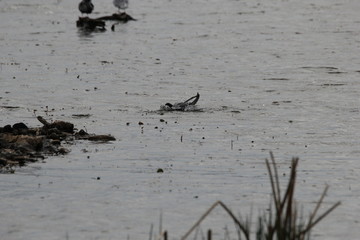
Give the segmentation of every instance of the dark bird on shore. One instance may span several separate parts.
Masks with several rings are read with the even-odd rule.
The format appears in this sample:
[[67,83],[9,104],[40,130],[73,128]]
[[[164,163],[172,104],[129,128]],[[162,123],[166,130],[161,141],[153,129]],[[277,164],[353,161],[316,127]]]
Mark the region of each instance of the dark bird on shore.
[[120,10],[123,10],[125,13],[125,9],[128,8],[129,3],[128,0],[113,0],[113,2],[114,6],[118,8],[120,13]]
[[170,111],[184,111],[189,110],[189,108],[193,107],[198,101],[200,97],[200,95],[198,92],[197,95],[194,96],[183,102],[175,103],[174,104],[168,103],[164,104],[166,105],[161,106],[161,110]]
[[79,11],[83,14],[88,14],[92,13],[93,9],[94,9],[94,5],[92,4],[91,0],[82,0],[79,4],[78,9],[79,7]]

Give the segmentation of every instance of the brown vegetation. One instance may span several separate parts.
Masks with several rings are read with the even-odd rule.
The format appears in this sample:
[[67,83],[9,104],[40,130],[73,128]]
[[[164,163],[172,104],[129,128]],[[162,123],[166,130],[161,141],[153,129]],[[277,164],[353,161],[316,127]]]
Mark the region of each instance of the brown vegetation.
[[[289,182],[285,191],[284,194],[281,194],[276,162],[272,153],[270,153],[271,157],[271,162],[266,158],[266,164],[270,180],[272,195],[272,205],[269,212],[265,212],[264,215],[258,217],[257,227],[255,232],[253,232],[257,240],[301,240],[310,239],[310,232],[314,227],[318,223],[337,207],[340,205],[340,202],[335,203],[327,210],[318,216],[318,211],[328,190],[328,186],[326,186],[321,196],[314,209],[310,215],[307,222],[304,222],[301,215],[299,215],[294,195],[295,191],[296,175],[299,159],[295,158],[292,159]],[[245,221],[240,219],[221,201],[218,201],[213,204],[185,234],[181,239],[182,240],[188,239],[195,229],[197,229],[205,218],[218,206],[222,207],[234,222],[237,229],[238,237],[239,240],[244,239],[248,240],[252,239],[251,231],[250,227],[251,219],[247,218]],[[169,234],[165,231],[160,233],[160,238],[167,240]],[[207,239],[212,240],[212,231],[210,228],[207,232]]]

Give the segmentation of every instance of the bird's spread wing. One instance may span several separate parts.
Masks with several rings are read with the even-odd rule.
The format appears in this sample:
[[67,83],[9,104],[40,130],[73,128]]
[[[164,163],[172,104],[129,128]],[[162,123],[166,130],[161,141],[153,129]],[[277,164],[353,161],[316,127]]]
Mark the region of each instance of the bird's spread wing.
[[[183,103],[187,103],[190,105],[195,105],[198,101],[200,97],[200,95],[198,92],[197,95],[190,98]],[[192,102],[188,103],[190,101],[193,100]]]

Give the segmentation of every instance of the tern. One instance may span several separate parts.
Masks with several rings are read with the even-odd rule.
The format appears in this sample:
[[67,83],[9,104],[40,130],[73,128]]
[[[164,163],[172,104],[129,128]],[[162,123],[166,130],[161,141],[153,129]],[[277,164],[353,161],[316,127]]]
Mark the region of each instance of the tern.
[[200,97],[200,95],[198,92],[197,95],[194,96],[183,102],[176,103],[172,104],[171,103],[167,103],[163,106],[161,108],[162,110],[171,111],[186,111],[190,106],[194,106],[198,101]]

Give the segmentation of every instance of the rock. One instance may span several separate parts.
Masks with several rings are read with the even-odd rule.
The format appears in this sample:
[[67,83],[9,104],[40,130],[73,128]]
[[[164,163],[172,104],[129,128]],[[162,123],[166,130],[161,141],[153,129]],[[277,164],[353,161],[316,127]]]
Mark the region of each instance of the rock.
[[29,128],[23,123],[15,123],[13,126],[7,125],[0,129],[0,173],[14,173],[13,166],[22,166],[29,162],[34,162],[40,159],[44,159],[46,154],[47,155],[67,154],[69,150],[61,146],[61,142],[65,140],[70,143],[77,139],[81,139],[93,141],[100,141],[104,142],[109,141],[114,141],[115,137],[108,135],[101,135],[89,134],[83,130],[75,132],[73,123],[61,121],[55,121],[50,123],[39,115],[37,118],[44,126],[40,128]]
[[28,127],[23,123],[17,123],[13,125],[12,128],[15,129],[28,129]]
[[79,18],[76,23],[76,26],[79,28],[83,28],[84,30],[93,31],[97,30],[100,31],[106,31],[105,27],[105,23],[103,20],[99,19],[92,19],[88,17],[79,17]]
[[115,13],[109,16],[105,16],[95,19],[98,20],[104,20],[119,21],[125,23],[129,21],[136,21],[136,19],[135,19],[131,16],[124,12],[120,13]]
[[43,128],[46,129],[56,129],[60,131],[60,132],[73,133],[74,133],[74,126],[73,124],[68,122],[60,121],[57,120],[52,123],[47,122],[43,117],[39,116],[36,118],[44,125]]

